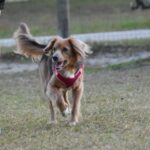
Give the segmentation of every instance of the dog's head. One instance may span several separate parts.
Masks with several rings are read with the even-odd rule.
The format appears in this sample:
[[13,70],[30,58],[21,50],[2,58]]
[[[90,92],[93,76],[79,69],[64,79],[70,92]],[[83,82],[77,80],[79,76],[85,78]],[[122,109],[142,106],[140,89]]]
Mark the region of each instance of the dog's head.
[[55,37],[55,38],[51,40],[49,44],[48,44],[44,50],[44,52],[50,52],[52,56],[52,60],[55,65],[55,66],[57,70],[61,70],[66,67],[69,66],[73,66],[79,61],[85,58],[87,55],[88,54],[92,53],[92,51],[90,51],[89,46],[83,42],[72,37],[71,37],[64,39],[60,37]]

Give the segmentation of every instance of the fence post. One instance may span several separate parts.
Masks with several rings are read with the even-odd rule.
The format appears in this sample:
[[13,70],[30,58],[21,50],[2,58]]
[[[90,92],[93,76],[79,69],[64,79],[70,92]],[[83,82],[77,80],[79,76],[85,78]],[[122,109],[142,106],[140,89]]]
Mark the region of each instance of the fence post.
[[57,0],[57,11],[58,27],[58,31],[59,35],[63,37],[64,38],[68,37],[69,35],[69,15],[70,17],[69,12],[69,0]]

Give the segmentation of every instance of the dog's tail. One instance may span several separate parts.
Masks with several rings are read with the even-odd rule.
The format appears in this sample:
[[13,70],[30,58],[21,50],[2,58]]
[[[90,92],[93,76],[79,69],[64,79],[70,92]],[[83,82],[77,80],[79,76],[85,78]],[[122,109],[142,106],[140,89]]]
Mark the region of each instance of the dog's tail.
[[34,59],[39,59],[43,54],[44,53],[43,50],[46,46],[46,45],[38,43],[32,36],[28,27],[25,23],[21,23],[19,27],[16,32],[15,32],[13,37],[15,38],[16,42],[16,46],[17,50],[15,51],[14,52],[21,55],[28,57],[30,57]]

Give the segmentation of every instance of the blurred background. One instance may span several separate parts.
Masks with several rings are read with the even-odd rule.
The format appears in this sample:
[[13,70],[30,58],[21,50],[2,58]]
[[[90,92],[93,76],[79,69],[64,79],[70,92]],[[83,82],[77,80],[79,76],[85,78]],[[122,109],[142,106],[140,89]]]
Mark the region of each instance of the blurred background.
[[[83,0],[85,1],[77,0],[70,0],[70,34],[86,33],[90,33],[114,31],[126,30],[139,29],[148,29],[150,26],[150,14],[149,16],[150,11],[148,10],[137,9],[139,10],[131,10],[130,3],[135,1],[133,0],[113,0],[109,1],[103,0]],[[53,35],[57,34],[57,4],[56,0],[6,0],[5,8],[0,18],[0,38],[6,38],[11,37],[13,33],[16,29],[20,22],[26,22],[30,26],[32,33],[36,36],[43,35]]]
[[59,22],[64,22],[65,27],[68,25],[67,31],[68,35],[73,35],[82,40],[90,43],[91,46],[95,53],[98,52],[106,52],[110,51],[117,52],[121,50],[123,53],[123,55],[129,51],[130,55],[132,50],[137,52],[138,58],[142,55],[141,58],[149,57],[150,53],[149,52],[150,41],[149,43],[150,35],[150,10],[149,8],[150,4],[149,0],[113,0],[109,1],[103,0],[87,0],[83,1],[79,0],[65,0],[67,3],[67,20],[62,21],[57,18],[61,18],[65,13],[61,13],[60,9],[63,4],[64,0],[6,0],[4,8],[0,17],[0,44],[1,56],[7,54],[15,55],[11,53],[14,48],[15,44],[13,40],[11,39],[20,22],[26,22],[31,29],[31,33],[35,36],[40,37],[39,41],[47,43],[53,35],[61,35]]

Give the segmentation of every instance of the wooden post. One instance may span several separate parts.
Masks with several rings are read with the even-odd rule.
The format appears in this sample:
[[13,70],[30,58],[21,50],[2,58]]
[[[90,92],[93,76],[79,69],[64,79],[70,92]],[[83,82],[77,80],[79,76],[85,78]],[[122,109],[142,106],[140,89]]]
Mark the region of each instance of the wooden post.
[[57,11],[58,27],[58,34],[64,38],[68,37],[69,35],[69,0],[57,0]]
[[0,16],[1,14],[1,10],[5,9],[4,8],[5,0],[0,0]]

